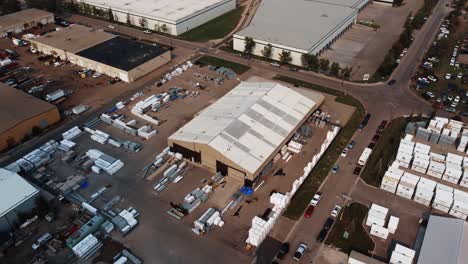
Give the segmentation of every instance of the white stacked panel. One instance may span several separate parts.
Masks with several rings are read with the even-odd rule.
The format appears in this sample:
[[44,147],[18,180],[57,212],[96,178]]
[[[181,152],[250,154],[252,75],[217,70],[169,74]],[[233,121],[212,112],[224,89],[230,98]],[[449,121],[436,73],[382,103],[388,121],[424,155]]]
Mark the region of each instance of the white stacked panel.
[[389,223],[388,222],[388,227],[387,227],[390,233],[393,234],[395,233],[398,227],[399,222],[399,218],[398,217],[390,216]]
[[442,178],[443,174],[445,171],[445,165],[444,163],[440,163],[432,159],[430,162],[428,169],[426,174],[433,177],[440,179]]
[[427,155],[431,152],[430,151],[431,147],[428,145],[421,143],[416,143],[414,148],[414,152],[415,154],[417,153]]
[[444,180],[457,185],[461,178],[463,173],[462,171],[462,167],[459,165],[458,165],[451,163],[447,163],[446,165],[446,169],[442,178]]
[[415,256],[415,251],[409,248],[403,246],[399,244],[396,244],[394,251],[392,253],[389,264],[412,264]]
[[438,183],[436,187],[436,190],[433,203],[432,202],[432,207],[443,212],[448,213],[453,203],[453,188],[450,187],[442,184]]
[[409,168],[409,165],[413,157],[414,147],[415,149],[415,143],[409,140],[405,139],[404,139],[400,141],[400,142],[396,158],[396,161],[398,161],[402,167]]
[[449,213],[450,214],[458,218],[465,220],[468,218],[468,193],[458,190],[454,189],[454,201]]
[[441,163],[445,163],[446,157],[445,155],[440,154],[432,152],[429,153],[431,161],[435,161]]
[[399,182],[401,178],[401,175],[387,171],[384,176],[382,180],[382,182],[380,188],[389,192],[394,193],[395,193]]
[[425,174],[429,166],[430,160],[430,156],[427,154],[416,153],[413,160],[411,168],[412,170]]
[[426,206],[430,206],[431,203],[434,196],[434,191],[437,183],[435,181],[424,178],[421,177],[420,181],[418,183],[414,197],[414,201],[420,204],[422,204]]
[[457,155],[458,154],[448,153],[446,156],[446,162],[447,164],[451,164],[461,166],[463,163],[463,156]]
[[467,129],[463,129],[459,144],[457,148],[457,151],[461,152],[465,152],[466,148],[466,146],[468,143],[468,131]]
[[464,173],[463,171],[463,176],[460,181],[459,185],[465,187],[467,187],[468,189],[468,169],[465,168]]
[[375,204],[372,204],[370,210],[369,208],[368,215],[366,221],[366,226],[370,226],[376,225],[384,227],[386,221],[386,217],[388,213],[388,208]]
[[374,236],[376,236],[383,239],[387,239],[389,232],[387,228],[374,224],[371,227],[370,234]]
[[413,174],[406,172],[405,172],[401,178],[397,189],[396,194],[401,197],[403,197],[407,199],[412,199],[417,184],[420,178],[420,177],[417,176]]

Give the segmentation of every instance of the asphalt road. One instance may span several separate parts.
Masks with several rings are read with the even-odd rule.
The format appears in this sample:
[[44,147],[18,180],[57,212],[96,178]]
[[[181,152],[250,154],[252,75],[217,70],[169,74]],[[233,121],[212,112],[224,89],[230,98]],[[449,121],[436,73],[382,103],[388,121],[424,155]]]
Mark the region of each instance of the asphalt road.
[[[315,208],[313,216],[309,218],[302,217],[290,231],[288,238],[294,251],[300,242],[306,242],[311,250],[305,256],[304,263],[314,259],[323,244],[316,242],[316,238],[334,205],[344,206],[348,203],[347,196],[354,197],[353,193],[358,183],[364,184],[359,177],[352,173],[363,150],[367,146],[382,120],[390,120],[398,116],[406,115],[414,113],[427,113],[432,110],[427,103],[412,93],[408,88],[411,77],[417,68],[425,53],[432,43],[432,40],[437,33],[442,20],[449,12],[445,5],[449,1],[443,0],[434,8],[434,12],[419,32],[415,35],[415,39],[399,66],[393,73],[390,79],[394,79],[398,82],[393,87],[385,84],[361,85],[353,83],[345,83],[342,89],[339,81],[322,79],[316,82],[317,75],[301,79],[315,83],[319,82],[323,85],[346,91],[360,100],[372,116],[367,126],[361,131],[356,132],[353,138],[358,144],[349,152],[346,158],[340,157],[336,162],[340,167],[340,171],[336,174],[329,174],[319,191],[325,193],[319,205]],[[362,193],[362,189],[355,195],[372,197],[376,193]],[[292,259],[288,258],[284,263],[293,263]]]
[[[321,190],[325,192],[324,198],[311,219],[306,220],[300,219],[290,233],[292,247],[297,246],[297,239],[303,239],[311,245],[313,250],[309,252],[308,257],[312,259],[320,245],[314,242],[315,238],[335,202],[343,204],[342,193],[351,193],[358,179],[352,173],[352,169],[362,150],[367,144],[381,120],[413,113],[428,113],[431,109],[429,105],[409,91],[408,86],[412,74],[416,69],[425,52],[431,43],[431,38],[436,34],[442,19],[448,11],[445,7],[446,0],[441,0],[431,16],[417,35],[411,47],[391,78],[397,80],[396,85],[390,86],[383,83],[371,84],[362,84],[347,82],[311,72],[292,72],[282,68],[275,68],[264,62],[256,61],[248,61],[238,56],[220,50],[212,49],[208,50],[210,55],[245,64],[253,68],[281,74],[347,92],[360,100],[368,112],[372,113],[372,117],[367,127],[361,132],[357,132],[354,137],[358,144],[355,149],[350,152],[347,158],[340,158],[337,162],[341,167],[340,172],[327,178]],[[193,259],[197,263],[209,259],[214,261],[235,262],[238,253],[221,246],[208,242],[189,239],[194,236],[171,236],[170,230],[178,227],[170,227],[166,230],[166,222],[157,217],[149,220],[155,222],[153,230],[159,230],[161,235],[168,238],[158,238],[158,246],[154,246],[155,255],[161,255],[160,259],[153,259],[153,263],[176,263],[182,259],[176,256],[180,254]],[[3,161],[2,166],[14,160],[51,138],[57,137],[65,130],[84,121],[108,108],[122,98],[128,97],[137,89],[133,89],[118,98],[114,98],[106,105],[81,117],[69,122],[37,139],[30,142],[9,153],[9,157]],[[119,33],[159,42],[163,44],[189,49],[195,52],[200,48],[209,48],[207,44],[190,42],[156,34],[148,35],[138,30],[117,25],[115,31]],[[109,23],[102,21],[80,16],[72,16],[71,20],[79,21],[94,27],[106,29]],[[158,236],[159,232],[153,232],[153,236]],[[148,250],[154,248],[148,245]]]

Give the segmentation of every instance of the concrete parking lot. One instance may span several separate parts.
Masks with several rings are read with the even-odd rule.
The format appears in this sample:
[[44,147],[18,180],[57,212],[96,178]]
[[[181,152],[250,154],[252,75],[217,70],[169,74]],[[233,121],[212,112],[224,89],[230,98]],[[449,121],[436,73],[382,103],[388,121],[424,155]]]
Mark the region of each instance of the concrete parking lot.
[[322,57],[329,59],[332,62],[337,62],[343,67],[352,67],[352,74],[351,79],[356,80],[362,80],[364,74],[368,74],[372,75],[380,65],[388,51],[397,39],[402,31],[406,19],[410,12],[415,13],[423,4],[423,0],[417,0],[413,1],[405,1],[403,6],[395,8],[388,4],[374,2],[369,4],[358,16],[358,21],[372,21],[380,27],[377,29],[367,26],[356,24],[339,39],[332,46],[330,50],[326,51]]

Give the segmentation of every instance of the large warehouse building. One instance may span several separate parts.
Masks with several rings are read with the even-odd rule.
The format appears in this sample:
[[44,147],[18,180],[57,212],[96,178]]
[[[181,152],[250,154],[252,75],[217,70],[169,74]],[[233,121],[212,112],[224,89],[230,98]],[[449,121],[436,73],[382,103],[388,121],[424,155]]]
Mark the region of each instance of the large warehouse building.
[[21,142],[26,135],[31,135],[34,127],[44,129],[60,120],[60,115],[56,106],[41,100],[21,91],[1,83],[0,84],[0,114],[1,118],[0,127],[0,151],[17,144]]
[[308,90],[292,89],[276,83],[243,82],[217,101],[206,108],[193,119],[168,138],[168,143],[172,151],[180,153],[188,160],[207,168],[213,172],[217,172],[242,180],[254,180],[266,172],[274,157],[312,113],[323,102],[324,98],[321,94]]
[[302,66],[301,58],[303,54],[313,54],[319,56],[327,49],[355,23],[359,11],[361,10],[368,4],[369,0],[292,0],[288,1],[280,0],[263,0],[249,26],[237,33],[233,37],[233,49],[243,52],[245,49],[245,38],[248,37],[252,38],[256,44],[252,52],[254,55],[263,56],[262,51],[269,43],[272,47],[271,59],[280,60],[280,55],[283,51],[289,51],[292,59],[291,64],[299,66]]
[[427,227],[417,264],[437,264],[444,263],[457,264],[468,263],[468,223],[464,220],[432,215],[431,214]]
[[30,29],[39,25],[46,25],[54,22],[54,14],[52,13],[37,9],[27,9],[18,12],[6,15],[0,16],[0,38],[10,33],[19,33],[25,30]]
[[35,207],[35,199],[38,195],[39,191],[20,176],[16,174],[0,167],[0,232],[9,231],[14,227],[15,223],[18,219],[18,213],[23,213],[28,212]]
[[236,8],[236,0],[137,0],[133,1],[123,0],[85,0],[81,2],[102,10],[108,12],[112,9],[113,19],[122,23],[126,23],[130,22],[133,25],[174,35],[179,35],[205,23],[223,14]]
[[30,40],[32,47],[45,54],[50,54],[72,63],[104,74],[113,77],[117,77],[126,82],[131,82],[143,76],[167,63],[171,60],[171,52],[167,49],[163,47],[148,44],[125,38],[79,25],[72,25],[66,28],[53,32],[47,34],[38,38]]

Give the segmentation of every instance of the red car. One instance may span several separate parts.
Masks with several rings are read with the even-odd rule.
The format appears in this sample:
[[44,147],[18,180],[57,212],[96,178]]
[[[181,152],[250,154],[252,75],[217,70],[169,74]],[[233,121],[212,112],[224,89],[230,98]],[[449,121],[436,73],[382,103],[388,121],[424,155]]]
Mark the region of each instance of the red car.
[[309,205],[306,210],[304,214],[304,217],[309,218],[310,218],[314,210],[314,206],[310,205]]

